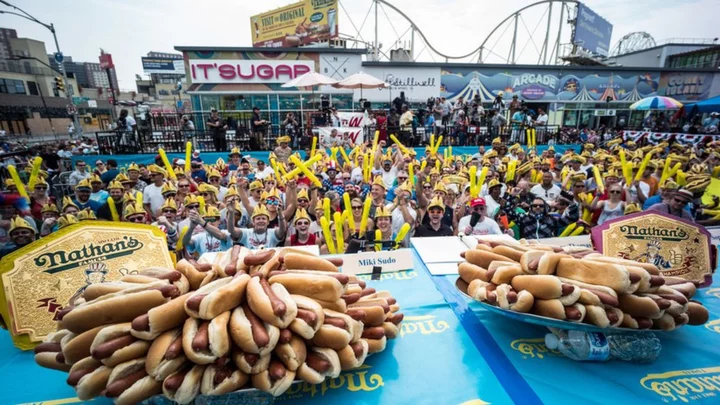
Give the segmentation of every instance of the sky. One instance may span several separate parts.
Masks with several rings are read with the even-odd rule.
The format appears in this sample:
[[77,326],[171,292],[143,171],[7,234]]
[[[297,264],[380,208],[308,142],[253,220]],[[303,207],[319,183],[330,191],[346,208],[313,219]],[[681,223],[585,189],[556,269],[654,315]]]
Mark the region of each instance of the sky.
[[[43,22],[54,23],[62,52],[77,61],[97,61],[101,48],[113,55],[121,90],[135,90],[135,74],[142,74],[141,58],[150,51],[171,52],[179,45],[212,46],[251,46],[250,16],[289,4],[288,0],[249,1],[245,0],[164,0],[7,0]],[[461,55],[474,50],[503,19],[537,0],[387,0],[410,17],[435,48],[448,55]],[[613,45],[625,34],[638,31],[647,31],[658,41],[670,38],[717,38],[720,34],[717,24],[717,0],[586,0],[585,4],[614,25],[612,40]],[[370,13],[364,25],[363,21],[371,6],[371,0],[341,0],[339,19],[340,33],[359,38],[357,30],[365,41],[372,42],[374,38],[374,13]],[[548,8],[544,5],[531,8],[523,12],[520,31],[527,39],[517,49],[520,62],[534,63],[544,37],[545,23],[540,20]],[[408,23],[387,6],[379,9],[379,37],[385,51],[402,34],[401,41],[409,41]],[[18,36],[44,41],[49,54],[55,51],[51,33],[46,28],[12,15],[0,14],[0,27],[17,29]],[[498,54],[507,55],[512,29],[503,33],[504,25],[489,39],[488,44],[499,43],[494,49]],[[442,61],[437,55],[433,56],[418,40],[415,48],[421,60]],[[556,6],[553,12],[557,17],[560,8]],[[6,6],[0,4],[0,10],[11,10]]]

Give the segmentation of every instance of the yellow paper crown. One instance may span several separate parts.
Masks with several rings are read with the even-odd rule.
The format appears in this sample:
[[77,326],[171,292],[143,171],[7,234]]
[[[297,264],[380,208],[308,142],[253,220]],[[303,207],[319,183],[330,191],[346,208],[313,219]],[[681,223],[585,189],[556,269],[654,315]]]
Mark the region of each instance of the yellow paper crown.
[[285,143],[289,143],[291,140],[289,136],[281,136],[277,138],[277,142],[278,144]]
[[86,209],[80,211],[77,215],[77,217],[78,221],[91,220],[96,220],[97,218],[95,214],[90,208],[86,208]]
[[301,219],[304,219],[310,221],[308,222],[312,222],[310,217],[306,210],[304,209],[300,208],[296,211],[295,215],[294,222],[296,222]]
[[226,167],[226,163],[223,158],[221,158],[221,157],[217,159],[215,166],[217,170],[221,171]]
[[324,210],[323,201],[324,200],[320,199],[316,202],[315,210],[316,212],[318,211],[322,211]]
[[128,167],[127,171],[138,171],[139,173],[140,169],[139,166],[135,163],[133,161]]
[[90,183],[102,183],[101,177],[95,174],[90,177]]
[[226,193],[224,197],[225,201],[226,200],[231,197],[237,197],[240,195],[235,187],[230,187]]
[[675,181],[671,180],[667,180],[664,185],[660,187],[663,190],[669,190],[673,191],[678,189],[680,187],[679,186]]
[[431,177],[433,175],[439,175],[440,173],[437,168],[433,167],[430,172]]
[[44,178],[38,176],[35,182],[34,187],[36,187],[40,185],[46,186],[47,188],[48,184]]
[[144,207],[136,201],[127,204],[123,212],[123,219],[127,219],[131,216],[139,214],[143,214],[144,216],[145,212]]
[[216,207],[212,206],[207,206],[205,211],[207,211],[201,216],[204,218],[219,218],[220,216],[220,212]]
[[492,140],[492,145],[498,145],[502,144],[502,141],[500,137],[497,137]]
[[61,229],[69,225],[76,224],[79,222],[77,218],[73,215],[69,214],[63,214],[59,217],[58,222],[58,229]]
[[87,178],[82,180],[76,185],[76,189],[79,188],[84,188],[91,189],[91,183],[89,178]]
[[412,183],[409,181],[411,180],[407,180],[404,182],[399,186],[398,185],[398,190],[403,191],[405,191],[412,194]]
[[66,208],[71,206],[77,208],[75,209],[79,209],[79,208],[68,195],[63,197],[62,211],[65,211]]
[[130,182],[131,181],[125,174],[121,173],[120,173],[115,177],[115,181],[122,183]]
[[619,178],[620,177],[617,171],[613,169],[611,169],[603,173],[603,178],[611,177],[615,177]]
[[530,171],[533,167],[533,163],[531,162],[527,162],[517,167],[516,172],[518,176],[520,176]]
[[235,147],[231,149],[230,156],[236,155],[240,155],[240,149],[237,147]]
[[386,217],[391,217],[392,215],[390,211],[387,207],[383,206],[381,206],[376,209],[375,214],[375,218]]
[[174,185],[174,184],[170,182],[166,182],[162,187],[161,192],[161,194],[172,193],[177,193],[177,189]]
[[439,208],[443,210],[445,209],[445,206],[442,198],[440,197],[433,197],[430,202],[428,206],[428,210],[432,209],[433,208]]
[[191,194],[190,194],[186,196],[184,200],[184,204],[185,206],[197,204],[200,204],[198,196]]
[[499,156],[496,150],[492,150],[485,154],[485,158],[491,158]]
[[305,199],[309,201],[310,199],[308,195],[308,192],[305,188],[301,189],[297,192],[297,199]]
[[269,198],[275,198],[279,200],[281,199],[279,191],[275,188],[272,188],[269,192],[265,191],[261,194],[261,199],[265,200]]
[[641,209],[638,204],[632,203],[628,204],[627,204],[624,211],[624,214],[627,215],[641,211]]
[[210,170],[207,174],[208,178],[212,178],[215,177],[220,178],[222,177],[219,171],[215,169],[210,169]]
[[117,189],[124,190],[124,186],[118,181],[111,181],[108,186],[107,188],[108,190]]
[[372,185],[376,185],[382,187],[383,189],[387,189],[386,188],[385,184],[382,178],[382,176],[375,176],[374,180]]
[[260,189],[264,188],[264,187],[263,183],[260,180],[256,180],[251,183],[250,182],[249,189],[251,191],[256,189]]
[[439,182],[435,185],[434,190],[434,192],[438,192],[447,193],[447,190],[444,184],[445,183]]
[[59,213],[59,211],[56,205],[52,203],[44,204],[41,210],[41,213],[50,212]]
[[268,211],[264,204],[259,204],[255,206],[255,207],[252,214],[252,219],[256,218],[255,217],[263,215],[268,217],[269,218],[270,216]]
[[173,169],[176,176],[176,178],[184,177],[185,175],[184,167],[177,167]]
[[147,166],[149,173],[154,174],[160,174],[164,176],[166,175],[166,171],[164,169],[157,165],[153,164]]
[[8,177],[5,181],[5,184],[7,188],[14,187],[16,187],[16,185],[13,179],[9,178]]
[[19,216],[18,216],[13,219],[11,219],[11,225],[8,233],[11,234],[14,230],[19,229],[28,229],[35,233],[35,230],[26,220]]
[[584,149],[593,150],[595,147],[595,145],[591,143],[587,143],[585,144],[584,145]]
[[123,197],[123,204],[126,205],[129,203],[132,203],[136,201],[136,199],[133,193],[131,192],[126,192]]
[[216,197],[218,193],[218,188],[206,183],[203,183],[198,186],[198,191],[201,193],[213,193]]
[[167,209],[171,209],[177,211],[177,205],[174,198],[167,198],[161,208],[161,212]]

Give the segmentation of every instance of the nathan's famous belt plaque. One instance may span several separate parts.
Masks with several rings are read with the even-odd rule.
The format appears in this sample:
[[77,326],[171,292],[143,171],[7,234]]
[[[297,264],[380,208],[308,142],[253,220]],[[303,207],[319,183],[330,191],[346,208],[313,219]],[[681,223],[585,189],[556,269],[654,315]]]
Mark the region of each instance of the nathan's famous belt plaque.
[[59,310],[74,303],[90,284],[117,280],[125,275],[134,273],[143,268],[154,266],[175,268],[168,250],[165,235],[159,228],[144,225],[91,221],[85,221],[79,224],[68,226],[7,256],[0,261],[3,288],[0,294],[0,311],[16,345],[23,350],[30,349],[47,335],[57,329],[56,317]]
[[608,256],[622,258],[656,265],[664,276],[679,277],[695,283],[702,287],[710,285],[714,266],[711,254],[711,237],[706,229],[693,223],[661,212],[652,211],[634,214],[612,220],[592,229],[592,237],[595,249]]

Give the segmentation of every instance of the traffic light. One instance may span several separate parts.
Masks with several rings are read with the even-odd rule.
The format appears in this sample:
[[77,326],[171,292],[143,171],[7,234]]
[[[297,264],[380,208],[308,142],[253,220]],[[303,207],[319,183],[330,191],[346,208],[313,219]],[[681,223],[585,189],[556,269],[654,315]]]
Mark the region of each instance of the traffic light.
[[57,90],[60,91],[65,92],[65,85],[62,77],[61,76],[57,76],[53,79],[55,80],[55,85]]

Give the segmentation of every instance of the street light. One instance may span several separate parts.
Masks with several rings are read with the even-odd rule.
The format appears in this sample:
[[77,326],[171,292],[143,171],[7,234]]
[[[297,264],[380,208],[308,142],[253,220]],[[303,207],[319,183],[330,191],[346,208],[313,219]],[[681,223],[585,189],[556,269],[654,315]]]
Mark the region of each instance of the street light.
[[[0,14],[5,14],[14,15],[38,24],[46,28],[52,33],[58,54],[62,55],[57,38],[55,29],[53,24],[47,24],[40,21],[28,13],[4,0],[0,0],[0,3],[4,5],[20,12],[21,13],[0,10]],[[77,114],[73,114],[72,117],[75,130],[82,134],[82,128],[78,120]],[[62,62],[58,63],[60,64],[65,84],[69,83],[67,73]],[[71,105],[72,103],[72,91],[69,87],[65,93],[65,95]]]

